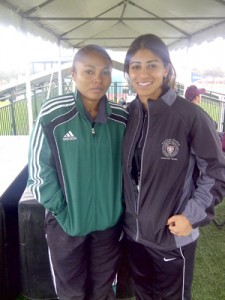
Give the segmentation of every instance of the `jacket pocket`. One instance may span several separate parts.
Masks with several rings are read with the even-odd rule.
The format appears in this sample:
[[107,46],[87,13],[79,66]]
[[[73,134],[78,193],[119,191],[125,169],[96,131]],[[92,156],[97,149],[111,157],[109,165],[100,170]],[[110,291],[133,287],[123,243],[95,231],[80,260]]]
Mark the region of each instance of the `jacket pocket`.
[[57,221],[64,231],[68,233],[67,230],[68,232],[68,206],[66,205],[62,211],[58,214],[55,217]]

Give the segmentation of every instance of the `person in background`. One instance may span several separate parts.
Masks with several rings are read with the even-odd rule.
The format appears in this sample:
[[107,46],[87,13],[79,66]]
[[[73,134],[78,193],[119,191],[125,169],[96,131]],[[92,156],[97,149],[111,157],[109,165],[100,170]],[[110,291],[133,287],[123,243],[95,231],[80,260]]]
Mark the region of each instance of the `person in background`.
[[173,300],[190,300],[196,246],[199,235],[199,227],[208,224],[214,216],[214,206],[222,200],[225,194],[225,158],[222,151],[218,135],[208,114],[204,112],[200,106],[194,105],[178,95],[175,90],[175,71],[171,61],[168,49],[164,43],[158,36],[151,34],[138,36],[131,44],[126,54],[124,66],[124,71],[137,94],[136,98],[128,106],[129,115],[123,143],[123,174],[125,207],[124,220],[124,229],[131,272],[134,282],[134,288],[136,300],[156,299]]
[[221,135],[221,143],[223,152],[225,152],[225,132],[222,132]]
[[205,92],[206,92],[204,88],[198,89],[197,86],[193,85],[192,85],[188,87],[185,92],[185,98],[190,101],[194,103],[199,105],[201,101],[201,94],[205,94]]
[[122,141],[126,125],[127,113],[125,109],[118,104],[108,101],[105,94],[111,83],[112,62],[105,49],[95,45],[87,45],[79,50],[74,57],[72,75],[76,85],[76,93],[64,95],[48,100],[42,107],[30,140],[29,159],[29,173],[28,186],[36,198],[46,209],[45,225],[46,235],[52,266],[56,292],[60,300],[97,300],[116,299],[111,285],[115,278],[120,258],[121,216],[123,212],[122,197],[122,174],[121,163]]
[[[186,99],[197,105],[200,105],[201,101],[201,95],[206,93],[204,92],[206,92],[204,88],[198,89],[195,85],[191,85],[186,89],[185,96]],[[218,129],[218,125],[216,121],[212,120],[212,121],[214,124],[216,130]]]
[[126,107],[126,102],[124,98],[120,98],[119,100],[119,104],[123,106],[124,107]]

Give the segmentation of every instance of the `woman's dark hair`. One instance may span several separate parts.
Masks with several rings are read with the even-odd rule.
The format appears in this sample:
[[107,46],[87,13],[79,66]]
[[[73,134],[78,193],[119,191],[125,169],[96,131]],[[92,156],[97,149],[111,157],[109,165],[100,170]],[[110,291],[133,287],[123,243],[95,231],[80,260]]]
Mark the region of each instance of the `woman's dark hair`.
[[170,58],[169,52],[167,47],[164,43],[158,36],[151,34],[146,34],[138,37],[133,41],[128,50],[125,58],[124,67],[124,71],[125,75],[129,75],[129,67],[130,61],[132,57],[137,51],[141,49],[145,49],[149,50],[159,57],[163,62],[164,66],[169,68],[168,74],[166,78],[164,80],[164,86],[175,88],[176,73]]
[[97,45],[94,45],[90,44],[92,45],[87,45],[78,50],[74,57],[73,62],[72,68],[72,72],[76,71],[75,70],[75,63],[83,60],[85,56],[86,56],[93,52],[98,54],[104,57],[110,64],[112,67],[112,61],[109,55],[105,49],[104,48]]

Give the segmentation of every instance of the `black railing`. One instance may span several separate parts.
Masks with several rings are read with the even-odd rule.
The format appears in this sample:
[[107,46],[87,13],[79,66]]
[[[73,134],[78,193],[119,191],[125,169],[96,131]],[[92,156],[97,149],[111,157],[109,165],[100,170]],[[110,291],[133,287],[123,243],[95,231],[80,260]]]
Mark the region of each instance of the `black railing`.
[[[0,135],[28,135],[29,132],[27,103],[25,90],[16,92],[5,97],[0,98],[0,101],[6,105],[0,108]],[[218,98],[225,98],[225,95],[208,92],[202,96],[201,106],[212,118],[218,125],[218,131],[225,131],[225,124],[224,120],[225,116],[225,102]],[[58,93],[58,89],[57,82],[53,82],[50,89],[49,84],[43,84],[32,88],[32,106],[33,120],[35,121],[43,102],[48,98],[55,97]],[[107,93],[108,98],[113,101],[118,102],[122,98],[127,102],[134,92],[126,83],[118,82],[111,83],[111,85]],[[73,88],[72,85],[72,81],[68,79],[66,82],[64,78],[63,93],[67,93],[72,92]],[[177,93],[183,96],[184,86],[181,84],[177,83],[176,90],[177,88]]]

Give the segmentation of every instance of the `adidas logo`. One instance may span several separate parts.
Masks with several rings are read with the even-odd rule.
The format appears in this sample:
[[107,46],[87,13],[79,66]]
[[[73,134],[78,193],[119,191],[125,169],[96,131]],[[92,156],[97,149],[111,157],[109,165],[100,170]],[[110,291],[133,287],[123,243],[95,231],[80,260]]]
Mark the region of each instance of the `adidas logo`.
[[63,140],[66,141],[76,140],[78,138],[76,137],[75,137],[71,131],[69,131],[64,135]]

